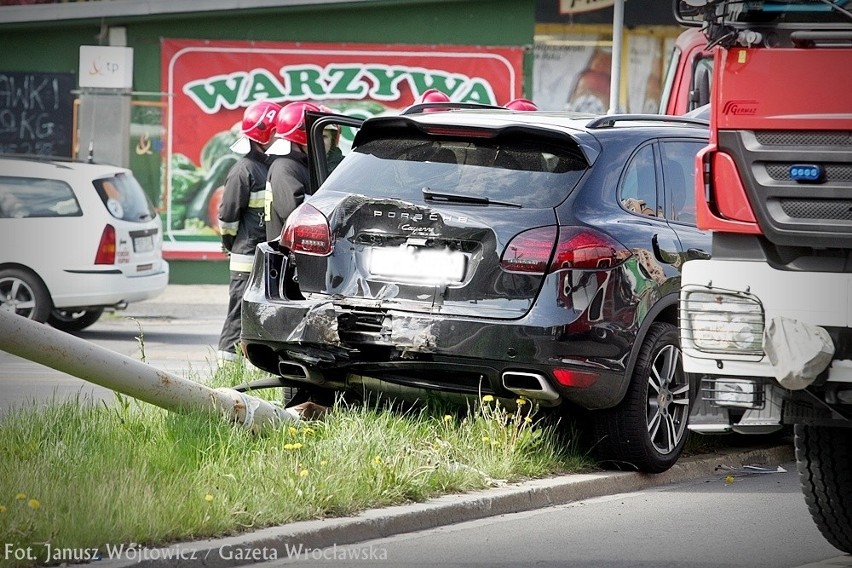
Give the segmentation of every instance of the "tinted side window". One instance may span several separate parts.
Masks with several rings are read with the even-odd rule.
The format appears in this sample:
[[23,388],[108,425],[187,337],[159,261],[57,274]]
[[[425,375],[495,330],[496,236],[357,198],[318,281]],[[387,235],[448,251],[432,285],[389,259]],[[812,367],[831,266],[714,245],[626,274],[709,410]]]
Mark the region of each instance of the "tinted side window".
[[619,199],[623,207],[637,214],[662,217],[662,208],[658,206],[657,187],[653,149],[651,145],[646,145],[634,154],[624,172],[619,189]]
[[82,216],[82,212],[71,187],[62,181],[43,179],[0,176],[0,218],[62,217]]
[[667,141],[662,144],[663,156],[663,174],[665,181],[667,199],[666,218],[672,221],[694,225],[696,221],[695,212],[695,193],[694,189],[695,173],[695,157],[697,153],[705,144],[700,141]]

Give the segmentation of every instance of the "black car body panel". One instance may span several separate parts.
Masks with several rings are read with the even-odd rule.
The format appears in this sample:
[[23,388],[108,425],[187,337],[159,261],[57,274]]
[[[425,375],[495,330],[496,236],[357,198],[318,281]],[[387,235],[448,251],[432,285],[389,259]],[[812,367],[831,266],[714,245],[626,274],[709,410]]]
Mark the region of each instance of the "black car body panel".
[[[554,113],[448,112],[409,117],[384,117],[368,120],[355,138],[352,152],[306,202],[317,219],[326,219],[331,251],[318,254],[292,250],[277,240],[260,245],[243,305],[243,341],[250,362],[295,384],[347,389],[356,376],[367,376],[389,383],[465,395],[492,394],[510,399],[528,391],[545,406],[567,401],[592,410],[614,407],[623,399],[644,336],[653,320],[675,321],[680,266],[687,258],[687,247],[701,249],[703,236],[687,225],[672,222],[669,218],[629,211],[617,197],[636,155],[649,156],[650,191],[661,212],[669,199],[660,140],[682,140],[700,146],[706,142],[706,129],[660,124],[653,127],[585,129],[588,120]],[[537,272],[503,262],[520,235],[533,229],[554,235],[576,235],[580,244],[596,239],[588,254],[603,254],[599,267],[582,265],[582,254],[561,266],[553,266],[556,244],[547,253],[549,269]],[[505,149],[515,160],[498,166],[495,159]],[[466,159],[484,154],[493,149],[490,163]],[[558,381],[559,372],[590,381]],[[429,171],[400,175],[400,168],[425,168]],[[527,390],[521,383],[527,375],[536,377]],[[504,177],[516,185],[502,189]]]

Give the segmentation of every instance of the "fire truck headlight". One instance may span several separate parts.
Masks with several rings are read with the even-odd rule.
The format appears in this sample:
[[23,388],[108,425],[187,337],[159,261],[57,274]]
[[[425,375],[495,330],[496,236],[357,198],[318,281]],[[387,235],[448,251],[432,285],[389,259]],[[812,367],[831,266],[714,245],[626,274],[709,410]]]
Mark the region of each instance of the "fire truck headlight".
[[711,289],[697,290],[689,290],[685,288],[682,292],[680,310],[680,321],[685,345],[707,353],[751,355],[762,355],[765,318],[762,306],[757,298],[747,293]]

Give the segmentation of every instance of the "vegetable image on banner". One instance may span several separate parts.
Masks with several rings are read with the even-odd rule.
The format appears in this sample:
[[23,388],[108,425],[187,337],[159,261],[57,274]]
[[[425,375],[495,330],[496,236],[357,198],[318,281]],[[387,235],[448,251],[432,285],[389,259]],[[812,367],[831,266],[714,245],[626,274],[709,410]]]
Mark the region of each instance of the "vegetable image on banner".
[[[215,41],[164,39],[162,43],[162,84],[170,96],[164,126],[169,135],[165,157],[170,167],[163,200],[166,237],[171,240],[217,241],[216,201],[229,170],[239,157],[229,147],[240,135],[239,127],[244,109],[255,101],[267,99],[283,105],[293,101],[312,101],[338,113],[362,118],[399,113],[425,91],[434,87],[448,94],[452,101],[501,105],[521,95],[523,51],[518,47],[446,46]],[[343,131],[341,145],[351,144],[352,133]]]

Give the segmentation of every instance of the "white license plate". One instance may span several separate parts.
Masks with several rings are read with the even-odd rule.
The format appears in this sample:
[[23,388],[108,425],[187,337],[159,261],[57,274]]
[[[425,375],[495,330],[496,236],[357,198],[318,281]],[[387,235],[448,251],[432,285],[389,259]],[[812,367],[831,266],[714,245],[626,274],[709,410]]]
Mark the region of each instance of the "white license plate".
[[153,236],[149,236],[137,237],[133,239],[134,249],[135,252],[139,253],[152,251],[154,248],[154,243]]
[[370,273],[374,276],[410,283],[433,285],[437,284],[463,281],[466,265],[466,258],[463,253],[446,249],[435,250],[411,246],[400,246],[402,247],[372,248],[369,263]]

